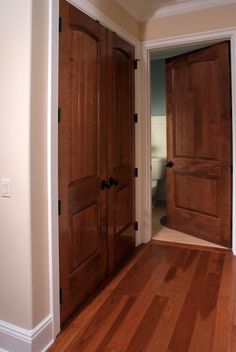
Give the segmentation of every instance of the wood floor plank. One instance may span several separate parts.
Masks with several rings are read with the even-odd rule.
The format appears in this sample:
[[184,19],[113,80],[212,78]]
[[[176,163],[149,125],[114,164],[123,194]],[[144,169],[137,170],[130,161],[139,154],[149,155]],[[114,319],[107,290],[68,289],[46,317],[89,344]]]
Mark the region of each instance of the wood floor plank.
[[138,246],[132,256],[128,259],[126,263],[123,264],[122,269],[123,270],[119,270],[112,279],[107,285],[106,288],[110,290],[114,290],[117,286],[127,274],[130,270],[136,263],[144,253],[146,250],[147,252],[147,246],[143,245]]
[[[165,256],[166,248],[158,248],[151,246],[144,251],[143,252],[136,262],[135,261],[126,274],[119,282],[106,301],[101,305],[96,314],[94,314],[87,328],[85,328],[75,337],[70,346],[66,352],[70,352],[77,351],[79,347],[81,351],[89,344],[92,338],[94,338],[95,331],[99,329],[101,325],[105,323],[111,313],[123,295],[128,295],[132,297],[132,295],[138,296],[138,295],[142,290],[144,286],[148,283],[150,277]],[[144,265],[140,265],[140,263],[145,263]],[[78,321],[75,323],[78,324]]]
[[129,298],[123,308],[120,312],[116,319],[107,333],[96,349],[96,352],[104,352],[104,351],[109,343],[111,339],[116,333],[119,327],[123,322],[125,318],[129,312],[132,307],[135,300],[134,298],[130,297]]
[[148,309],[139,325],[135,334],[127,347],[126,352],[142,352],[146,350],[149,344],[151,338],[158,324],[161,319],[163,312],[168,302],[168,298],[158,296],[154,296],[154,297]]
[[139,259],[127,273],[125,277],[119,283],[116,288],[116,291],[120,291],[122,294],[126,294],[130,296],[137,297],[140,295],[152,276],[158,266],[166,255],[166,248],[162,247],[157,247],[150,244],[148,250],[144,252],[142,256]]
[[75,337],[78,333],[78,329],[76,328],[70,327],[66,329],[61,333],[57,336],[56,340],[53,344],[49,349],[48,351],[51,352],[64,352],[70,345]]
[[80,331],[71,343],[69,347],[64,352],[72,352],[83,351],[85,348],[95,336],[97,330],[101,328],[103,324],[106,324],[109,317],[112,313],[116,306],[120,304],[123,296],[119,293],[113,291],[104,303],[100,307],[97,311],[92,317],[88,325],[84,329],[80,329]]
[[131,308],[135,300],[136,299],[132,297],[124,296],[121,299],[111,312],[107,318],[106,323],[98,326],[91,339],[86,343],[84,349],[80,343],[76,344],[73,351],[88,352],[94,351],[98,352],[99,351],[104,352],[104,350],[111,337],[116,331],[116,330],[123,320],[126,315]]
[[233,309],[235,302],[235,293],[234,289],[235,279],[235,258],[231,255],[226,254],[225,258],[223,271],[219,293],[217,305],[217,309],[216,326],[214,338],[213,349],[214,352],[231,352],[232,343],[233,325],[233,321],[234,313]]
[[196,265],[199,259],[199,252],[194,250],[180,250],[179,255],[174,263],[170,265],[163,282],[158,291],[158,294],[171,298],[177,297],[179,293],[182,292],[182,297],[185,296],[187,290],[191,281]]
[[84,310],[69,324],[57,338],[54,344],[49,350],[49,352],[64,352],[65,350],[75,338],[81,331],[81,327],[85,328],[90,322],[93,317],[102,305],[114,291],[110,291],[112,290],[105,289],[95,298],[91,304],[86,306]]
[[138,252],[100,293],[81,312],[58,337],[49,351],[54,352],[172,352],[236,352],[236,258],[230,253],[219,251],[205,250],[169,245],[159,245],[150,243],[144,246]]
[[159,295],[168,297],[169,301],[163,314],[162,319],[151,340],[148,351],[166,352],[182,308],[190,285],[194,275],[200,256],[200,252],[193,250],[181,250],[177,259],[174,264],[170,266],[165,278],[162,283],[157,293]]
[[179,317],[172,337],[168,347],[168,352],[179,352],[188,351],[192,335],[197,313],[197,308],[202,298],[202,294],[200,290],[202,283],[204,283],[206,277],[207,267],[209,259],[209,253],[206,252],[201,254],[198,264],[187,295]]
[[224,262],[224,255],[212,253],[210,256],[210,262],[208,268],[207,279],[204,287],[198,287],[202,292],[202,298],[200,302],[199,308],[194,330],[191,341],[189,351],[198,352],[206,352],[213,351],[213,340],[215,329],[216,317],[217,303]]
[[[122,352],[126,350],[131,340],[144,316],[149,307],[152,300],[158,291],[158,289],[165,277],[169,267],[172,266],[176,259],[180,254],[178,250],[176,252],[175,248],[171,248],[166,255],[164,260],[160,263],[149,282],[146,286],[142,293],[136,300],[132,308],[129,313],[126,317],[123,323],[123,326],[121,326],[111,340],[108,346],[110,351]],[[158,253],[156,251],[156,256]]]

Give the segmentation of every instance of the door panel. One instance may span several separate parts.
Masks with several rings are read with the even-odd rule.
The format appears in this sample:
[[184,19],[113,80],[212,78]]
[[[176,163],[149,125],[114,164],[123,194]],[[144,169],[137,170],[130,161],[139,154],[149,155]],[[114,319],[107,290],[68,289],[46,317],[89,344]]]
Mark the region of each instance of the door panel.
[[61,319],[63,323],[69,316],[107,275],[106,192],[100,190],[101,179],[106,178],[106,157],[103,152],[106,148],[104,134],[102,127],[106,122],[106,116],[99,103],[103,98],[103,77],[105,73],[106,47],[106,29],[65,1],[61,1],[62,31],[60,35],[60,74],[59,95],[62,119],[59,125],[59,193],[62,204],[62,211],[59,219],[60,233],[60,283],[62,291]]
[[168,192],[167,199],[167,223],[169,227],[226,246],[231,247],[231,235],[230,231],[231,217],[231,131],[229,42],[219,44],[182,55],[167,60],[167,105],[168,127],[168,159],[174,162],[173,168],[168,168],[167,177]]
[[113,186],[108,194],[108,228],[109,244],[108,244],[110,260],[109,261],[109,271],[112,271],[132,249],[134,246],[134,116],[134,70],[133,66],[134,54],[134,48],[114,33],[108,32],[108,55],[110,64],[108,68],[109,70],[109,91],[112,93],[111,98],[110,112],[108,120],[109,130],[113,132],[108,135],[109,146],[108,155],[108,173],[116,180],[118,184]]
[[128,185],[119,191],[115,193],[115,201],[114,203],[116,211],[115,214],[115,233],[118,233],[128,226],[132,217],[132,209],[130,199],[130,193]]
[[72,148],[71,152],[72,158],[72,182],[92,175],[98,175],[99,161],[99,143],[98,128],[99,118],[98,114],[99,98],[98,92],[99,88],[98,72],[100,59],[99,48],[100,42],[90,34],[82,32],[78,30],[70,30],[71,51],[70,54],[71,63],[72,105]]
[[[200,213],[217,217],[219,216],[217,204],[217,179],[209,179],[203,178],[196,176],[189,176],[183,175],[176,173],[175,181],[176,195],[176,207],[194,211]],[[198,189],[198,193],[193,193],[192,190],[194,189]],[[207,201],[211,198],[211,202]]]
[[72,260],[71,271],[76,270],[84,261],[97,253],[99,249],[99,235],[97,226],[98,222],[98,208],[97,203],[79,212],[72,216],[72,238],[71,242],[72,246],[71,251],[72,254],[71,259]]

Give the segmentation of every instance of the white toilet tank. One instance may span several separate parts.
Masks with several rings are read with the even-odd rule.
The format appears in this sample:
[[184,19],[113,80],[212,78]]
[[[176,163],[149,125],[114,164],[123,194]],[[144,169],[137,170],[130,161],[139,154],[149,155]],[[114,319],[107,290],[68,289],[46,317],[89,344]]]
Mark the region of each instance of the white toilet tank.
[[165,159],[157,157],[153,158],[152,159],[152,180],[161,180],[163,178],[165,170]]

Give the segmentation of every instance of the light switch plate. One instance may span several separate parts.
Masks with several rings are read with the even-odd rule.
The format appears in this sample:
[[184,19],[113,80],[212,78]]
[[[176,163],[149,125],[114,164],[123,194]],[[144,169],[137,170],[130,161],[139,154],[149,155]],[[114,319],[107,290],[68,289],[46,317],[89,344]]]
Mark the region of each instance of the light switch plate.
[[11,180],[9,179],[1,179],[1,197],[11,198]]

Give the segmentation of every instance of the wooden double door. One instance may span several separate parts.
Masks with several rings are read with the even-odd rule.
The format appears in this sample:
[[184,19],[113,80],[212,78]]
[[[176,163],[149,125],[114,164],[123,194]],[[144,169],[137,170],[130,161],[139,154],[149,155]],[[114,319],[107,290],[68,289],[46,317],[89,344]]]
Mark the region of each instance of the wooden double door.
[[134,247],[134,118],[134,48],[118,36],[65,1],[61,0],[60,5],[61,26],[60,39],[59,86],[59,99],[61,115],[59,126],[59,185],[60,209],[59,224],[61,311],[61,322],[65,321],[85,300],[94,290]]

